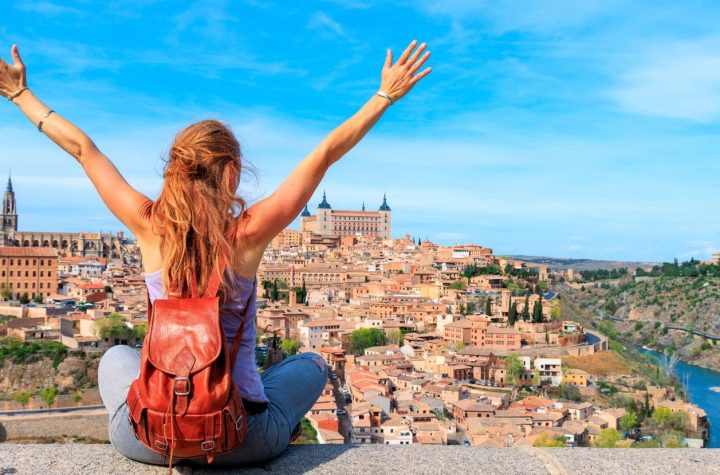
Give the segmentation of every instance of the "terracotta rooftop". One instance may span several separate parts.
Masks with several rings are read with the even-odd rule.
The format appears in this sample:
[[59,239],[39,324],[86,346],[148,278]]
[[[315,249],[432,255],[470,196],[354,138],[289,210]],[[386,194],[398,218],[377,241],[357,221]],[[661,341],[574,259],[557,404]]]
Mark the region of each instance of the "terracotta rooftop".
[[57,251],[51,248],[28,247],[0,247],[0,257],[57,257]]

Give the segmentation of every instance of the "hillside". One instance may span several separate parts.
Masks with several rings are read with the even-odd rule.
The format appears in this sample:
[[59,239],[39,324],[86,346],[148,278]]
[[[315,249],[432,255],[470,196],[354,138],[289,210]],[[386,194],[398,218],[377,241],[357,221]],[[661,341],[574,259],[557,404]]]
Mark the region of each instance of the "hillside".
[[587,283],[577,290],[564,285],[563,291],[570,313],[577,313],[576,317],[601,329],[605,333],[620,339],[662,350],[677,351],[681,358],[694,364],[720,370],[720,346],[717,342],[692,333],[692,331],[700,331],[720,335],[720,277],[708,276],[695,276],[671,277],[661,276],[636,278],[628,277],[618,281]]

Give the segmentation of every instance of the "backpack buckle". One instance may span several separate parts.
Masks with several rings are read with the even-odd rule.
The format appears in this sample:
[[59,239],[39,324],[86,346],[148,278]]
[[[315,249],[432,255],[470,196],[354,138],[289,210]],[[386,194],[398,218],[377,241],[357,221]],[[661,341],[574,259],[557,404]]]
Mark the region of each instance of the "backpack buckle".
[[214,449],[215,448],[215,444],[214,440],[206,440],[201,443],[201,447],[203,451],[210,451]]
[[167,443],[162,441],[158,439],[156,439],[154,443],[154,446],[158,449],[162,451],[167,451],[168,445]]
[[[180,396],[188,396],[190,393],[190,382],[188,377],[182,376],[178,376],[174,378],[174,389],[175,395]],[[185,384],[178,384],[183,383]]]

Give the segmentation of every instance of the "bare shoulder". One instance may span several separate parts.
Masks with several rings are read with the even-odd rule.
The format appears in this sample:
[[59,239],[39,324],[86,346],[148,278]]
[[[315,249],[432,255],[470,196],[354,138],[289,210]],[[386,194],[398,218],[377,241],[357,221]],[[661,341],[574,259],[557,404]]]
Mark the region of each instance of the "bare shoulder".
[[238,219],[236,227],[234,256],[232,260],[232,267],[235,272],[245,277],[252,279],[256,274],[263,256],[264,251],[268,243],[256,243],[247,232],[247,225],[252,215],[246,210]]

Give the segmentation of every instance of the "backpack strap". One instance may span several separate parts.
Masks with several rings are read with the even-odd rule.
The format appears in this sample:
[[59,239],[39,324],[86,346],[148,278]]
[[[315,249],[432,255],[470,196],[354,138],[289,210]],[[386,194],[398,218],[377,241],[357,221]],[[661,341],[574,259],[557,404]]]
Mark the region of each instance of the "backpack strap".
[[[247,318],[243,318],[240,325],[238,330],[235,335],[233,341],[233,345],[230,354],[230,362],[232,366],[234,366],[242,339],[243,332],[246,322]],[[250,294],[246,302],[245,307],[245,315],[247,315],[247,311],[248,307],[251,303],[253,298],[255,298],[257,285],[257,277],[255,277],[253,290]]]
[[[228,256],[224,255],[218,257],[214,271],[211,275],[206,288],[204,295],[205,298],[210,297],[214,297],[218,291],[228,264]],[[241,218],[238,218],[228,229],[228,236],[231,247],[235,242],[235,238],[237,234],[237,227]]]

